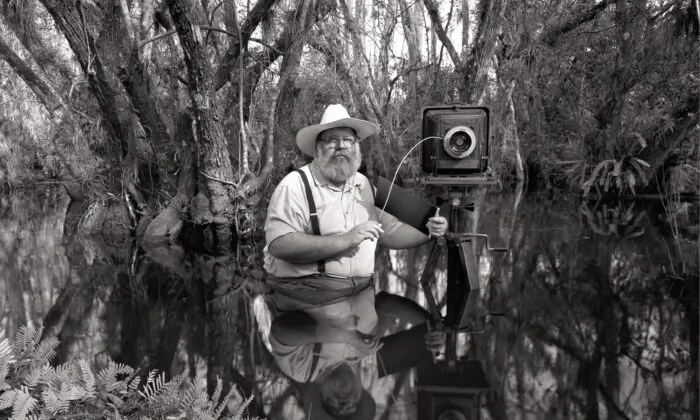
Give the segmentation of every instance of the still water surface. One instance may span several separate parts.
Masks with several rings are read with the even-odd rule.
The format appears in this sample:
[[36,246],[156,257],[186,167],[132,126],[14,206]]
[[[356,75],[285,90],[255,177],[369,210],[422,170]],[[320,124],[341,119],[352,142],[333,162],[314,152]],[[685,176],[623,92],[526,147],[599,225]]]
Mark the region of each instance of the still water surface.
[[[481,287],[475,304],[481,313],[499,312],[505,316],[490,318],[479,334],[459,335],[456,351],[464,360],[479,361],[488,388],[481,393],[479,410],[483,419],[698,419],[698,243],[697,208],[692,205],[665,206],[660,202],[632,202],[601,205],[582,203],[569,196],[524,196],[492,192],[479,197],[477,209],[468,219],[468,231],[488,234],[492,246],[508,246],[508,253],[490,253],[482,239],[475,245]],[[0,337],[12,337],[21,326],[42,324],[61,340],[56,363],[81,358],[100,366],[109,358],[138,367],[203,378],[217,374],[235,383],[242,392],[256,394],[248,414],[274,419],[306,419],[300,402],[305,388],[284,377],[271,354],[270,325],[275,315],[265,298],[259,239],[239,244],[231,256],[210,255],[194,240],[183,244],[144,251],[128,236],[83,233],[96,207],[72,204],[58,189],[28,193],[6,193],[0,197]],[[418,419],[415,368],[379,378],[376,357],[367,357],[362,363],[362,384],[376,402],[376,419]],[[379,251],[375,289],[411,299],[427,308],[426,298],[418,283],[430,247],[390,253]],[[445,312],[445,263],[440,261],[433,292],[441,310]],[[108,222],[100,227],[105,232],[120,231]]]

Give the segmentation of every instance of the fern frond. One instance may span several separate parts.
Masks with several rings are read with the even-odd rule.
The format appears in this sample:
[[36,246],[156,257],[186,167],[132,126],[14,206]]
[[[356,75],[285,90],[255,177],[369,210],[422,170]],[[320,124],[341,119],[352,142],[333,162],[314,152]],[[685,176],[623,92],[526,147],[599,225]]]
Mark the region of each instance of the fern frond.
[[9,364],[13,362],[13,354],[11,345],[9,344],[9,340],[6,338],[0,341],[0,362],[6,359],[8,364]]
[[93,397],[95,392],[95,378],[89,366],[86,361],[82,360],[78,362],[83,382],[83,386],[85,390],[88,397]]
[[116,381],[116,373],[115,364],[110,358],[108,364],[108,365],[97,373],[96,378],[99,385],[103,387]]
[[128,390],[129,392],[133,392],[137,390],[141,382],[141,377],[137,376],[128,384]]
[[[215,419],[219,419],[222,415],[224,411],[227,407],[229,402],[233,396],[236,391],[236,387],[232,387],[229,391],[219,403],[219,404],[215,409],[212,415]],[[246,400],[242,409],[239,408],[240,413],[238,416],[242,415],[243,412],[252,401],[253,395],[249,399],[250,401]]]
[[110,359],[107,367],[104,368],[96,375],[97,383],[100,389],[104,389],[108,392],[123,391],[127,391],[127,383],[123,380],[118,380],[118,376],[123,375],[129,377],[134,374],[134,369],[126,365],[117,363]]
[[147,381],[143,391],[137,392],[148,401],[152,401],[162,388],[165,384],[165,372],[161,372],[161,374],[157,376],[158,370],[154,370],[149,373]]
[[11,347],[7,339],[3,339],[0,343],[0,391],[4,391],[10,387],[5,381],[9,373],[10,364],[14,363],[14,358]]
[[59,395],[59,398],[63,401],[69,402],[78,400],[82,399],[85,395],[85,391],[82,387],[71,384],[64,383],[61,387]]
[[16,394],[16,390],[10,390],[6,392],[5,392],[1,395],[0,396],[0,410],[3,410],[12,407],[15,399]]
[[185,379],[183,376],[176,376],[169,381],[163,385],[158,394],[157,402],[165,406],[177,406],[182,398],[182,384]]
[[241,419],[244,412],[254,399],[254,394],[251,394],[242,404],[238,409],[234,415],[233,419]]
[[119,363],[115,363],[115,373],[117,376],[122,375],[126,376],[130,376],[134,374],[134,369],[131,367],[125,364]]
[[28,326],[22,326],[15,335],[15,339],[13,345],[13,353],[20,355],[23,351],[28,345],[30,341],[33,336],[33,329]]
[[54,389],[46,387],[42,392],[41,396],[46,410],[50,412],[53,416],[65,410],[67,410],[68,406],[68,401],[62,400],[57,392]]
[[32,360],[31,362],[32,366],[37,365],[44,365],[51,362],[55,358],[56,354],[56,349],[60,343],[56,337],[51,336],[41,341],[35,349],[32,355]]
[[216,405],[219,400],[220,397],[223,390],[223,382],[221,378],[217,376],[217,381],[215,389],[211,397],[211,404],[209,404],[209,408],[210,406],[212,414],[215,410]]
[[15,399],[13,403],[13,419],[22,420],[26,418],[27,416],[35,406],[38,401],[33,397],[24,389],[19,389],[21,390],[16,390]]
[[77,371],[73,362],[69,362],[53,367],[49,367],[46,371],[41,381],[48,384],[58,389],[63,383],[75,384],[79,382],[79,376]]
[[192,407],[197,398],[198,390],[198,385],[196,381],[187,381],[180,404],[180,410],[185,411]]
[[32,368],[29,372],[24,378],[24,384],[30,389],[34,388],[42,382],[46,382],[48,374],[49,375],[53,369],[53,368],[47,364],[45,365]]

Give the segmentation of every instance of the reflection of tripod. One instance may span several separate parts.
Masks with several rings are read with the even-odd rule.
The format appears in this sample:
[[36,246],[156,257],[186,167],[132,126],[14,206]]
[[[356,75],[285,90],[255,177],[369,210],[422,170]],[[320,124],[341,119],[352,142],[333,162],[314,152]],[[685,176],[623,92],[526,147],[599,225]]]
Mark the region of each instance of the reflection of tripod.
[[[467,210],[474,211],[473,204],[462,204],[463,191],[450,191],[450,207],[448,219],[450,230],[443,238],[438,238],[433,245],[420,280],[433,320],[437,328],[447,332],[446,360],[455,360],[457,333],[464,332],[473,334],[483,332],[483,323],[480,327],[476,321],[484,321],[486,316],[477,312],[477,304],[480,288],[478,263],[474,251],[474,242],[477,237],[485,237],[487,241],[487,248],[491,251],[507,251],[507,248],[491,248],[488,244],[488,238],[486,234],[468,233],[462,233],[465,228],[463,221]],[[447,244],[447,268],[446,317],[442,316],[430,288],[435,276],[435,265]]]

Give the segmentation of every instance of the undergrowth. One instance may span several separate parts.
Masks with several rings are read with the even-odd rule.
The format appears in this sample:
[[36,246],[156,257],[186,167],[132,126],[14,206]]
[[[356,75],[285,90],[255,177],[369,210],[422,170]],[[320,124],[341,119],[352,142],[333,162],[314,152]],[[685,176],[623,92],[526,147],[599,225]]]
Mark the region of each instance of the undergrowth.
[[242,413],[252,401],[252,396],[243,402],[233,414],[224,414],[236,391],[234,386],[224,396],[222,379],[218,379],[214,392],[210,397],[206,391],[206,385],[179,375],[167,381],[164,372],[152,371],[143,378],[132,367],[109,360],[108,366],[95,373],[84,359],[52,367],[51,361],[55,356],[59,340],[52,336],[41,340],[43,328],[22,327],[11,345],[8,339],[0,340],[0,418],[25,419],[144,419],[241,419]]

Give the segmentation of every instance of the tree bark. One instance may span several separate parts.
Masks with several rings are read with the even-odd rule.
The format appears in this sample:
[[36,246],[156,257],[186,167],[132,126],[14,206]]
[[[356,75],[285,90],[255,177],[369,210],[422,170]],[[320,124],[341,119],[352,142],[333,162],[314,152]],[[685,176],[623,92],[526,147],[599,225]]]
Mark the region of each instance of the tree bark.
[[185,63],[188,70],[188,80],[192,113],[194,118],[197,149],[197,166],[204,176],[201,183],[205,192],[209,212],[204,219],[214,225],[217,236],[215,240],[218,247],[229,248],[232,239],[230,222],[231,208],[230,188],[224,181],[233,179],[233,172],[223,133],[217,113],[212,70],[202,44],[201,32],[189,16],[189,2],[185,0],[168,0],[168,5],[183,49]]
[[4,40],[0,37],[0,58],[6,61],[9,65],[17,74],[23,80],[36,96],[38,100],[42,103],[49,113],[53,113],[57,108],[61,106],[62,102],[60,98],[53,90],[47,81],[34,71],[31,66],[24,61],[18,54],[16,54]]

